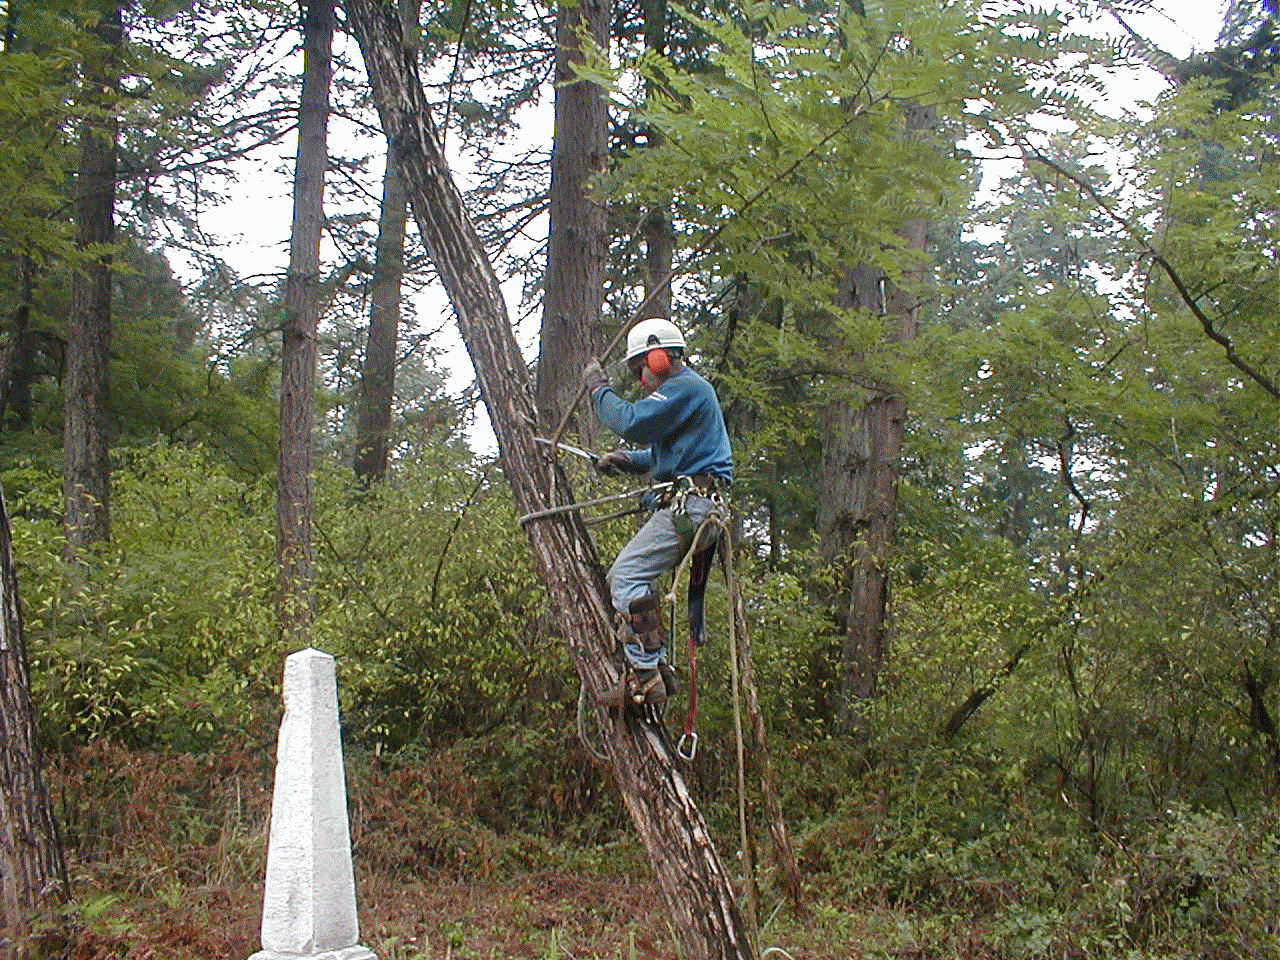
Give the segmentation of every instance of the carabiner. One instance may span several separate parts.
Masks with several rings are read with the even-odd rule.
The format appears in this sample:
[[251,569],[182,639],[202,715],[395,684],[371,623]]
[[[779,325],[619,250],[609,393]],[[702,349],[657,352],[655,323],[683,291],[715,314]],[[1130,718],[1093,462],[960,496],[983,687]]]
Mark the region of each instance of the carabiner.
[[699,736],[695,731],[682,734],[677,744],[676,751],[678,757],[686,762],[690,762],[696,757]]

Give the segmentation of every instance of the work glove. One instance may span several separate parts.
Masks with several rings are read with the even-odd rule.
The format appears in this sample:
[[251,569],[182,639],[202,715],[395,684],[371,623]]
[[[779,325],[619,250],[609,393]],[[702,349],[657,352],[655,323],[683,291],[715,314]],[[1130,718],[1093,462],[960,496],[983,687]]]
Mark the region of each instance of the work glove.
[[627,471],[630,464],[630,458],[626,451],[618,450],[600,456],[595,465],[596,470],[606,476],[614,476]]
[[582,377],[588,396],[594,396],[595,392],[602,387],[609,384],[609,379],[598,360],[592,359],[583,369]]

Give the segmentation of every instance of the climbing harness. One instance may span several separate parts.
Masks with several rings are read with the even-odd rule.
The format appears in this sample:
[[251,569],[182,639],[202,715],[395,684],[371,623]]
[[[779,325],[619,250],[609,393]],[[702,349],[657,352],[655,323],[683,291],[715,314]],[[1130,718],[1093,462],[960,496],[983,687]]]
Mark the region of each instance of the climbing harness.
[[[723,483],[710,475],[680,477],[655,487],[652,508],[670,509],[684,545],[681,561],[673,571],[670,590],[660,600],[670,604],[670,638],[675,636],[677,591],[683,578],[688,577],[686,600],[688,687],[686,710],[681,734],[672,751],[681,761],[690,762],[696,758],[699,741],[696,725],[699,693],[698,676],[698,650],[706,640],[705,611],[705,593],[714,559],[719,554],[730,591],[731,609],[736,606],[732,576],[731,545],[727,506],[723,493]],[[588,737],[586,715],[589,702],[584,685],[580,690],[577,721],[579,738],[592,756],[601,760],[607,759],[603,751]],[[607,704],[610,708],[627,706],[628,695],[646,692],[635,681],[631,666],[624,663],[620,689],[610,696]],[[652,704],[643,696],[631,702],[643,719],[665,735],[665,704]],[[700,523],[695,525],[688,512],[689,496],[703,497],[711,501],[711,509]],[[731,657],[737,657],[736,628],[731,614],[729,628]],[[736,716],[737,687],[735,662],[733,673]]]

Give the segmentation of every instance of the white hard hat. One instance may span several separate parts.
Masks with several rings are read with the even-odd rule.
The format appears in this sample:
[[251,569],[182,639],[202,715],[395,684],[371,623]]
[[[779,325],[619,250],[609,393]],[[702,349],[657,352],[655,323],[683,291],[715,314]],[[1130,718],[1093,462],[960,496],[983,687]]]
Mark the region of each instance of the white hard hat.
[[686,342],[680,330],[668,320],[663,318],[649,318],[636,323],[628,333],[626,358],[627,362],[655,347],[684,349]]

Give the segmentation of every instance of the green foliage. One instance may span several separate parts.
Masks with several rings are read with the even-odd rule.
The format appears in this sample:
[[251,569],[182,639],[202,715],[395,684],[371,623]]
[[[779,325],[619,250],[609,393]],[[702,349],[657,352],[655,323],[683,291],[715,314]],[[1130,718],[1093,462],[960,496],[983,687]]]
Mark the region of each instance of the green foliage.
[[[0,194],[9,199],[0,209],[0,236],[6,238],[6,249],[13,252],[66,254],[71,247],[65,220],[48,215],[63,204],[66,172],[74,164],[70,145],[61,134],[71,121],[72,111],[67,101],[66,86],[73,59],[63,37],[48,37],[41,41],[53,43],[54,56],[38,54],[32,49],[22,50],[8,49],[0,54],[0,130],[4,131],[4,149],[0,157]],[[65,30],[67,25],[36,6],[23,12],[24,22],[30,17],[32,30]],[[6,296],[0,303],[4,316],[10,316],[14,307],[13,288],[6,285]]]
[[546,685],[548,676],[566,676],[569,670],[564,647],[550,642],[542,614],[543,592],[535,579],[504,488],[494,485],[490,468],[471,463],[465,451],[442,444],[398,465],[396,483],[382,485],[357,499],[346,473],[330,475],[321,486],[317,516],[317,579],[322,586],[317,599],[316,642],[344,658],[344,686],[348,699],[348,721],[358,733],[391,748],[482,729],[509,716],[524,716],[560,684]]
[[[135,743],[194,748],[237,730],[260,733],[272,723],[281,652],[275,635],[274,499],[269,485],[239,477],[208,450],[161,443],[118,451],[113,491],[114,541],[88,570],[63,565],[58,478],[33,466],[10,468],[4,479],[13,517],[37,695],[46,722],[59,739],[82,741],[107,735]],[[517,719],[529,722],[547,712],[563,718],[576,693],[564,645],[555,642],[542,614],[543,601],[505,496],[463,452],[443,445],[402,466],[396,482],[357,496],[346,472],[322,475],[317,518],[317,594],[313,644],[341,658],[344,715],[355,741],[382,749],[456,738]]]
[[1024,901],[1005,910],[994,927],[1014,955],[1032,957],[1068,955],[1153,957],[1224,957],[1273,958],[1280,955],[1273,905],[1280,881],[1275,818],[1266,814],[1243,820],[1176,807],[1147,830],[1138,842],[1104,848],[1094,859],[1082,882],[1070,888],[1073,896]]
[[[849,7],[685,7],[672,32],[703,44],[587,69],[611,81],[629,124],[658,131],[660,144],[621,159],[600,182],[619,209],[669,201],[684,249],[700,249],[676,293],[700,367],[716,377],[738,436],[739,578],[753,630],[756,676],[805,870],[841,949],[869,928],[886,953],[1076,957],[1274,956],[1279,889],[1275,818],[1259,810],[1276,789],[1279,600],[1276,384],[1275,98],[1258,75],[1247,103],[1202,80],[1169,93],[1146,125],[1103,125],[1084,104],[1088,69],[1132,57],[1134,44],[1069,38],[1062,29],[1076,12],[892,1]],[[63,563],[55,363],[40,369],[31,435],[5,436],[3,477],[13,518],[37,701],[55,757],[84,764],[62,772],[68,837],[117,884],[172,904],[187,885],[256,877],[269,755],[279,713],[273,491],[275,355],[260,339],[276,306],[218,273],[185,295],[160,259],[127,236],[116,250],[114,541],[85,569]],[[425,363],[403,380],[406,417],[430,427],[402,445],[389,483],[356,490],[345,466],[344,408],[360,334],[350,316],[327,327],[317,490],[314,644],[337,655],[360,863],[386,878],[430,870],[480,880],[526,868],[637,872],[635,851],[614,845],[624,815],[603,775],[572,737],[576,680],[495,466],[454,443],[423,439],[454,419]],[[901,384],[910,397],[886,669],[858,742],[836,730],[839,638],[812,597],[821,590],[811,534],[823,405],[876,383]],[[0,185],[17,199],[0,213],[5,248],[36,258],[33,326],[53,338],[66,308],[65,170],[73,167],[73,72],[84,57],[82,21],[56,22],[37,6],[27,22],[43,49],[0,54]],[[125,153],[175,163],[212,118],[181,109],[239,74],[233,49],[188,65],[169,55],[132,59]],[[709,592],[710,641],[700,654],[702,747],[690,775],[716,834],[733,836],[736,787],[725,590],[716,576]],[[938,307],[912,344],[897,343],[878,310],[837,310],[832,301],[842,270],[870,265]],[[432,11],[427,38],[446,56],[462,31],[465,63],[524,55],[537,27],[510,35],[511,5],[472,13],[458,3]],[[976,172],[954,143],[977,130],[993,145],[1026,146],[1040,114],[1074,121],[1070,135],[1035,137],[1037,159],[984,204],[965,212]],[[505,128],[532,75],[520,69],[489,103],[454,101],[471,135]],[[182,206],[183,189],[153,183],[121,207],[139,238]],[[115,946],[144,929],[112,896],[84,898],[81,915]],[[899,230],[912,217],[930,218],[936,240],[928,258],[904,248]],[[245,818],[202,788],[257,783]],[[3,264],[0,312],[13,317],[22,298],[15,264]],[[908,128],[910,105],[936,110],[935,130]],[[629,533],[621,523],[595,532],[605,556]],[[1096,135],[1124,151],[1122,163],[1098,163]],[[450,919],[439,940],[462,949],[465,925]],[[271,111],[237,132],[271,137]],[[205,8],[182,9],[171,23],[204,24]],[[154,841],[111,846],[122,826]],[[1080,82],[1046,94],[1068,63]],[[537,945],[551,956],[568,948],[542,930]],[[233,770],[206,758],[246,751]]]
[[1274,903],[1280,875],[1276,817],[1260,809],[1233,817],[1179,806],[1152,817],[1124,839],[1083,831],[1070,807],[1052,802],[1053,792],[1030,785],[1005,756],[962,750],[921,749],[879,775],[865,778],[827,813],[815,818],[800,835],[798,852],[813,883],[838,902],[874,903],[921,918],[912,935],[934,942],[960,922],[984,925],[986,948],[1008,957],[1276,957]]
[[245,726],[277,678],[270,599],[273,587],[270,490],[235,480],[199,450],[157,445],[132,451],[118,450],[113,502],[115,541],[89,569],[68,568],[63,561],[56,477],[9,470],[5,478],[11,501],[32,664],[43,721],[60,737],[81,740],[110,734],[132,742],[195,746]]
[[1001,757],[965,750],[919,749],[887,775],[870,778],[836,805],[829,816],[816,818],[799,842],[799,854],[816,876],[845,886],[843,896],[880,899],[888,905],[906,905],[942,913],[985,913],[1016,900],[1027,883],[1044,895],[1080,877],[1091,859],[1088,841],[1061,812],[1047,809],[1003,765]]

